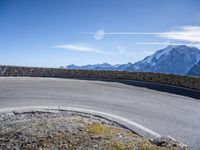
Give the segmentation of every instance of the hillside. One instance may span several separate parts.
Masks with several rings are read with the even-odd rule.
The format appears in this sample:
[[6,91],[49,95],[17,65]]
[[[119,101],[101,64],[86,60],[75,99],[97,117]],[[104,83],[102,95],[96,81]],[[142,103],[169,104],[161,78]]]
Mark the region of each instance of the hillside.
[[187,75],[194,76],[200,76],[200,61],[190,69]]
[[191,68],[192,67],[199,61],[200,61],[200,51],[199,49],[194,47],[190,47],[183,45],[175,46],[171,45],[163,49],[157,51],[153,54],[149,56],[148,56],[142,60],[135,63],[134,64],[130,63],[118,65],[111,65],[107,63],[93,65],[79,66],[74,65],[70,65],[65,68],[69,69],[79,69],[100,70],[116,70],[120,71],[141,72],[154,72],[172,74],[182,75],[186,75]]

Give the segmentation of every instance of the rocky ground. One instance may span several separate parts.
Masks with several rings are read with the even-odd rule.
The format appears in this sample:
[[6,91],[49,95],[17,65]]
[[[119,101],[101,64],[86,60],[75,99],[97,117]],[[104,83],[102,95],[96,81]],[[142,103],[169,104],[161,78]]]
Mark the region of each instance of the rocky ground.
[[154,140],[149,140],[116,123],[100,117],[88,114],[69,111],[47,112],[35,111],[33,112],[25,112],[19,113],[13,112],[0,114],[0,150],[43,150],[87,150],[85,149],[91,150],[95,149],[106,150],[127,150],[131,149],[140,150],[179,150],[186,149],[177,142],[173,141],[168,141],[168,139],[163,138]]

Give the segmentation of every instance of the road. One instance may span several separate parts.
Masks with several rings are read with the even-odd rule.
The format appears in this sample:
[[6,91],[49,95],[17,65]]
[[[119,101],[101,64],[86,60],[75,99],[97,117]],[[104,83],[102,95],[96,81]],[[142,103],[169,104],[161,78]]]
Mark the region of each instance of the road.
[[19,77],[0,77],[0,110],[10,108],[14,108],[38,106],[53,106],[81,108],[83,109],[99,111],[108,114],[114,115],[139,124],[161,135],[169,135],[186,144],[192,149],[200,149],[200,103],[199,99],[159,91],[147,88],[114,82],[109,82],[89,80],[62,79],[50,78],[41,78]]

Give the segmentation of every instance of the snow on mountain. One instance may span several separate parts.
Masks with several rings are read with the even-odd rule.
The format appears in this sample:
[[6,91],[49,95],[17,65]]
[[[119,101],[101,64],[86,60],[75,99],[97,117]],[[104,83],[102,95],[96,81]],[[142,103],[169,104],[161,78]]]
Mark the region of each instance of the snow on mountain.
[[163,49],[157,51],[153,54],[149,56],[148,56],[142,60],[135,63],[134,64],[130,63],[118,65],[112,65],[107,63],[91,65],[80,66],[72,65],[67,66],[66,68],[71,69],[83,69],[104,70],[112,70],[129,71],[150,72],[155,72],[171,74],[186,75],[191,68],[192,67],[200,61],[200,51],[198,48],[185,46],[186,45],[179,45],[173,46],[175,45],[171,45]]
[[134,64],[127,68],[128,71],[133,71],[150,72],[154,72],[165,73],[174,74],[185,75],[190,69],[195,64],[200,60],[200,51],[199,49],[194,47],[190,47],[183,45],[175,46],[171,45],[163,49],[159,50],[153,54]]

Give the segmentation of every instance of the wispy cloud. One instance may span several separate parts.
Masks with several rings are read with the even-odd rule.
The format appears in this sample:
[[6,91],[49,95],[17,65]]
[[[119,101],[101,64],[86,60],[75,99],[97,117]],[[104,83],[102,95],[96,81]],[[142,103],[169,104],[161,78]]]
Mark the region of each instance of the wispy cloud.
[[105,33],[103,29],[99,29],[101,30],[97,30],[95,34],[94,32],[94,37],[96,40],[100,40],[104,38]]
[[74,51],[89,52],[98,52],[99,50],[99,49],[92,47],[87,46],[80,44],[67,44],[65,45],[59,45],[55,46],[57,48],[61,48]]
[[97,30],[95,33],[91,32],[86,32],[87,34],[91,34],[93,35],[95,39],[99,40],[103,39],[105,35],[155,35],[155,36],[167,39],[174,40],[190,42],[194,44],[195,43],[199,44],[200,42],[200,26],[181,26],[183,27],[178,27],[174,30],[167,32],[105,32],[102,28],[101,30]]
[[165,32],[165,34],[158,35],[158,36],[163,38],[176,40],[189,42],[194,43],[198,43],[199,45],[200,41],[200,26],[185,26],[181,27],[177,28],[178,29],[173,31],[167,32]]
[[171,42],[139,42],[135,44],[142,45],[192,45],[190,46],[195,45],[197,44],[193,44],[186,42],[188,43],[184,42],[177,42],[179,43]]
[[190,43],[186,42],[188,43],[182,42],[177,43],[171,42],[140,42],[135,44],[142,45],[166,45],[164,46],[173,45],[185,45],[195,47],[200,47],[200,42],[199,44],[197,43]]
[[91,46],[87,44],[66,44],[64,45],[58,45],[54,47],[59,48],[60,48],[72,51],[86,52],[90,52],[102,54],[111,54],[113,53],[102,51],[101,49]]
[[137,43],[135,44],[150,45],[186,45],[191,46],[200,47],[200,26],[184,26],[182,27],[178,27],[175,29],[169,32],[164,32],[164,34],[159,34],[156,36],[167,39],[172,40],[179,41],[177,42],[169,42],[171,41],[165,42],[143,42]]
[[181,35],[186,35],[184,34],[189,35],[198,34],[196,33],[183,33],[173,32],[175,33],[171,32],[103,32],[99,33],[100,31],[99,29],[98,31],[94,33],[92,32],[85,32],[83,33],[96,35],[100,34],[105,36],[106,35],[177,35],[175,34]]

